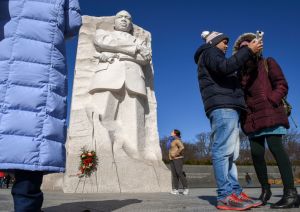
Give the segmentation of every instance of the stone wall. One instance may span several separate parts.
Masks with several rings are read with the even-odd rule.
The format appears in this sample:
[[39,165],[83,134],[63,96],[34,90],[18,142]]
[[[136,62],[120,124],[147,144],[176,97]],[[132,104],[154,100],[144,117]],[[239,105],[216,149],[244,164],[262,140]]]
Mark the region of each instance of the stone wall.
[[[211,187],[215,187],[214,173],[211,165],[203,166],[205,165],[184,165],[183,171],[184,170],[185,172],[187,177],[188,183],[190,188]],[[245,176],[246,172],[248,172],[252,180],[252,184],[248,186],[249,187],[260,187],[259,183],[257,179],[255,171],[253,166],[238,166],[239,178],[240,183],[244,187],[248,187],[247,186],[246,180],[245,182]],[[282,187],[280,174],[278,169],[277,166],[268,166],[268,171],[269,181],[275,185],[280,186]],[[294,171],[295,173],[299,173],[300,171],[300,167],[295,167]],[[299,185],[299,180],[298,183]]]
[[[213,172],[212,166],[208,165],[209,166],[197,165],[184,165],[183,169],[187,176],[188,183],[190,188],[213,187],[215,187],[214,173]],[[238,166],[239,176],[239,180],[242,186],[247,188],[247,184],[245,180],[245,175],[247,171],[252,179],[252,183],[249,187],[260,187],[256,176],[255,171],[253,166]],[[49,174],[45,180],[44,179],[43,188],[45,190],[61,190],[63,174]],[[271,186],[283,186],[280,183],[280,174],[277,166],[268,166],[269,181],[275,184]],[[300,166],[294,168],[294,173],[300,173]],[[47,179],[51,179],[52,184],[47,183]],[[297,185],[300,185],[299,178]],[[169,165],[166,166],[169,168]]]

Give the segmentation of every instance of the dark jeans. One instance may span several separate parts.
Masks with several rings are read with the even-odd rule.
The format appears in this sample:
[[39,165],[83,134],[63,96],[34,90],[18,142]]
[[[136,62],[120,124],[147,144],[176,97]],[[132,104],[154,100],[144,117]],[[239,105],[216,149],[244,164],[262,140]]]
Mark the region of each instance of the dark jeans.
[[40,189],[42,183],[43,177],[43,172],[38,171],[34,171],[16,170],[15,173],[15,182],[13,186],[11,191],[13,198],[14,202],[14,206],[15,212],[40,212],[41,210],[42,205],[43,201],[43,194],[41,190]]
[[173,160],[170,161],[170,165],[172,176],[172,180],[173,188],[178,189],[179,187],[179,180],[181,181],[183,188],[187,188],[187,181],[182,170],[183,166],[183,159],[181,158]]
[[288,189],[294,188],[294,181],[292,169],[288,154],[286,152],[282,143],[282,135],[270,135],[268,136],[263,136],[255,138],[250,139],[251,153],[255,170],[259,181],[262,187],[266,189],[270,187],[268,180],[267,167],[266,162],[264,157],[265,151],[265,139],[267,143],[269,148],[277,163],[280,172],[284,187]]

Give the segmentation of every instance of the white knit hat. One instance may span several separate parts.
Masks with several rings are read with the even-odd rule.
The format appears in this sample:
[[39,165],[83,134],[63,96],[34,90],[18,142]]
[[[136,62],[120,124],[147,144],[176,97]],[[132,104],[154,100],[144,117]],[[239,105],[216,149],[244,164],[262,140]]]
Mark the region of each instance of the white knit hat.
[[223,40],[225,40],[229,41],[228,35],[227,37],[225,34],[218,32],[215,31],[211,32],[207,31],[203,31],[201,34],[202,39],[204,39],[206,43],[209,43],[213,45],[217,45],[219,43]]

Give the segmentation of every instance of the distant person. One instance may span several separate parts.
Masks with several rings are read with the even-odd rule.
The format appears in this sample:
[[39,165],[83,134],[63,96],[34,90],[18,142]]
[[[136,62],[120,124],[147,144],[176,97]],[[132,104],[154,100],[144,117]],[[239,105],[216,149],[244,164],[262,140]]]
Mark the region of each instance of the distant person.
[[5,182],[7,190],[9,188],[10,180],[11,182],[11,177],[8,173],[5,177]]
[[244,95],[239,82],[238,72],[246,62],[262,49],[262,43],[259,41],[252,41],[249,46],[238,51],[236,55],[226,59],[225,54],[228,47],[229,38],[225,34],[217,32],[212,32],[204,31],[201,35],[205,42],[196,52],[194,58],[195,62],[198,66],[198,77],[200,89],[207,117],[209,118],[212,130],[211,138],[213,143],[212,150],[212,158],[215,177],[217,185],[217,208],[224,210],[245,210],[252,207],[256,207],[260,205],[262,201],[257,201],[250,198],[243,192],[238,180],[238,174],[235,162],[239,154],[239,118],[241,111],[245,109]]
[[245,179],[245,180],[247,184],[247,186],[250,186],[252,184],[252,180],[251,177],[248,172],[246,172]]
[[0,82],[0,170],[9,170],[15,174],[15,182],[12,188],[12,194],[14,202],[14,208],[16,212],[40,212],[43,201],[43,194],[40,189],[44,173],[65,172],[65,155],[67,96],[67,78],[65,40],[78,34],[81,23],[81,18],[78,0],[17,0],[1,1],[0,14],[0,28],[4,30],[0,35],[0,67],[1,73]]
[[4,184],[4,180],[5,174],[4,172],[0,171],[0,188],[2,188]]
[[168,151],[169,149],[169,157],[171,170],[172,178],[172,184],[173,190],[172,188],[171,194],[175,194],[175,195],[179,194],[179,181],[180,181],[183,187],[183,193],[184,195],[188,195],[189,189],[188,191],[188,186],[185,174],[183,171],[183,157],[184,146],[181,140],[181,133],[179,130],[175,129],[171,132],[171,136],[168,138],[167,147]]
[[[274,58],[263,58],[261,52],[254,57],[249,59],[242,69],[242,87],[245,93],[245,98],[248,108],[242,120],[242,127],[244,131],[248,136],[250,141],[252,159],[258,179],[262,188],[262,192],[259,198],[265,205],[272,195],[268,181],[267,166],[264,156],[265,152],[265,142],[267,142],[268,146],[276,161],[280,172],[284,187],[283,198],[276,203],[271,205],[272,209],[299,207],[300,201],[295,187],[291,164],[288,156],[283,147],[282,137],[286,134],[289,127],[289,121],[281,100],[288,94],[288,84],[280,67]],[[236,52],[249,48],[247,47],[257,36],[252,33],[245,33],[238,38],[234,46],[234,53],[239,54]]]

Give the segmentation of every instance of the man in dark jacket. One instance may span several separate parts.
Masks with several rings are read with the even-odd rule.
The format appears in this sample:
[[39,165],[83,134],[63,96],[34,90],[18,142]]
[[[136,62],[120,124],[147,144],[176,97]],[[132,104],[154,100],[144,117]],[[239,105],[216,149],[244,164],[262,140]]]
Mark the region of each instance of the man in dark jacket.
[[11,180],[11,176],[7,173],[5,177],[5,182],[7,190],[9,187],[9,185]]
[[261,203],[250,198],[244,193],[238,181],[237,170],[235,162],[239,154],[239,112],[245,108],[245,103],[242,89],[239,83],[238,74],[244,63],[262,49],[262,42],[259,40],[255,40],[250,43],[247,48],[243,48],[233,56],[226,60],[225,54],[228,46],[229,38],[222,33],[204,31],[201,35],[206,43],[198,48],[194,56],[195,62],[198,66],[198,78],[203,102],[206,114],[210,121],[212,132],[211,137],[213,141],[212,152],[212,157],[213,165],[217,187],[217,208],[225,210],[243,210],[260,205]]

